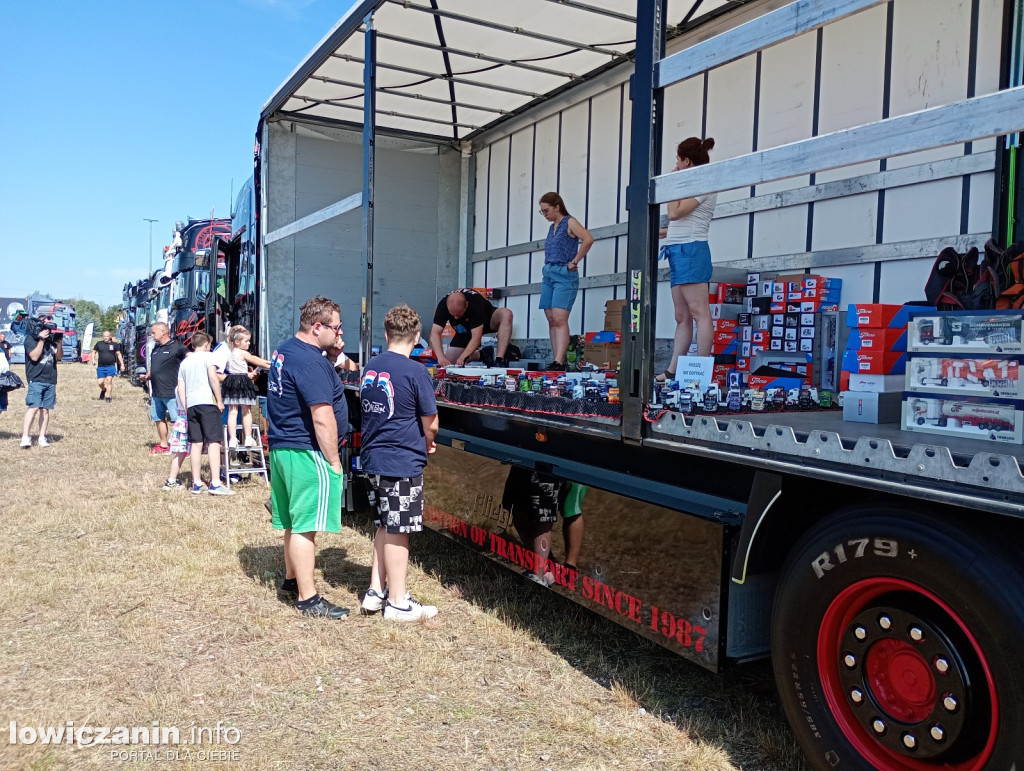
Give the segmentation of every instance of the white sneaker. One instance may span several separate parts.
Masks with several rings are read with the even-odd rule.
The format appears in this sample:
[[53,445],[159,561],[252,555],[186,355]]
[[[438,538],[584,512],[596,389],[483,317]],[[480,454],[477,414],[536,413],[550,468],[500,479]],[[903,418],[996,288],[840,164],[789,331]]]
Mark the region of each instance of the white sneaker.
[[233,437],[229,439],[229,449],[237,449],[238,447],[238,443],[237,438]]
[[257,445],[253,437],[250,435],[245,438],[244,446],[247,448],[255,448]]
[[38,445],[41,447],[46,447],[50,444],[45,436],[38,436]]
[[208,492],[209,494],[215,496],[230,496],[235,495],[235,491],[230,489],[223,485],[210,485]]
[[386,602],[383,615],[386,620],[403,621],[414,621],[432,618],[437,615],[438,611],[435,606],[423,605],[411,599],[406,599],[406,607],[400,607],[395,605],[389,600]]
[[[379,592],[369,587],[361,603],[361,607],[364,612],[368,614],[372,614],[381,611],[388,596],[388,589],[386,588]],[[406,600],[411,600],[411,595],[407,590],[406,595]]]
[[32,443],[31,437],[27,436],[22,436],[20,444],[20,448],[26,449],[31,447]]

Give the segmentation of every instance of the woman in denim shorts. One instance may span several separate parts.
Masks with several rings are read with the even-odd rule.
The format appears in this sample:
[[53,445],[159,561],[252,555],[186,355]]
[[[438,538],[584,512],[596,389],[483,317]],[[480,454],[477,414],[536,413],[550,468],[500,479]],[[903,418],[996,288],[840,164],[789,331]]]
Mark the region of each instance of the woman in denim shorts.
[[546,369],[556,371],[564,371],[566,353],[569,342],[569,315],[577,294],[579,283],[578,265],[590,249],[594,240],[590,233],[574,218],[569,215],[563,200],[557,192],[547,192],[539,199],[540,214],[551,223],[545,243],[545,258],[539,307],[544,310],[549,326],[549,332],[553,354],[553,360]]
[[[663,243],[660,256],[669,260],[671,290],[676,324],[672,355],[667,370],[655,378],[660,382],[674,378],[677,357],[688,354],[692,341],[694,321],[697,329],[697,356],[711,356],[713,333],[709,302],[709,283],[712,273],[712,261],[707,239],[709,226],[715,209],[717,194],[711,194],[668,202],[668,227],[661,232]],[[673,170],[678,171],[709,163],[709,150],[714,147],[714,138],[689,137],[679,144],[677,150],[677,162]]]

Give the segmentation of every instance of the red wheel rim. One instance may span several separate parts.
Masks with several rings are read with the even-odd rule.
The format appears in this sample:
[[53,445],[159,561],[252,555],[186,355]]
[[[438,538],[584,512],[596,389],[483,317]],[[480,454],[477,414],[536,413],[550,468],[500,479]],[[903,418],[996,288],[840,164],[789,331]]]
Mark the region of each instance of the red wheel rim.
[[[954,771],[978,771],[985,766],[995,745],[999,715],[997,694],[991,669],[975,636],[957,613],[935,595],[917,584],[894,578],[869,578],[853,584],[842,591],[826,609],[817,641],[818,672],[826,699],[837,724],[847,740],[860,755],[875,766],[893,771],[934,771],[937,767]],[[933,604],[944,613],[943,625],[954,629],[967,640],[970,651],[977,659],[983,674],[982,680],[987,693],[982,694],[982,683],[975,683],[972,696],[985,699],[991,715],[990,724],[983,748],[969,759],[956,763],[930,762],[898,754],[879,742],[858,719],[849,701],[839,670],[844,636],[855,617],[871,608],[876,599],[892,593],[912,594]],[[879,688],[878,697],[894,716],[902,714],[904,718],[920,718],[926,696],[935,697],[931,681],[922,682],[924,672],[911,645],[888,645],[867,657],[865,671],[873,686],[879,686],[884,679],[891,688]],[[901,679],[900,683],[892,684],[893,675]]]

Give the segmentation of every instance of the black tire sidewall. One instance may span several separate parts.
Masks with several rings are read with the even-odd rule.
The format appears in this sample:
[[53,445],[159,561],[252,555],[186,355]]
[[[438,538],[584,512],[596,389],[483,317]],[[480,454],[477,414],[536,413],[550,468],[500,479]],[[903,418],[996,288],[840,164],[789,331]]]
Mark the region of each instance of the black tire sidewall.
[[[817,656],[818,634],[827,608],[840,592],[857,581],[879,577],[899,578],[921,586],[945,602],[973,633],[992,671],[999,701],[999,724],[996,744],[985,768],[1003,769],[1024,768],[1024,733],[1018,713],[1024,708],[1024,676],[1015,654],[1024,631],[1024,585],[1019,567],[1021,555],[1003,549],[995,539],[986,539],[956,522],[897,508],[883,515],[878,508],[839,511],[809,531],[793,549],[781,576],[772,619],[772,657],[777,687],[784,711],[802,748],[815,769],[873,769],[851,746],[836,723],[824,695],[818,671]],[[864,538],[870,539],[862,557],[847,556],[847,562],[837,563],[834,547]],[[873,547],[877,539],[895,540],[899,546],[897,557],[878,556]],[[812,567],[813,560],[825,551],[831,552],[833,566],[819,578]]]

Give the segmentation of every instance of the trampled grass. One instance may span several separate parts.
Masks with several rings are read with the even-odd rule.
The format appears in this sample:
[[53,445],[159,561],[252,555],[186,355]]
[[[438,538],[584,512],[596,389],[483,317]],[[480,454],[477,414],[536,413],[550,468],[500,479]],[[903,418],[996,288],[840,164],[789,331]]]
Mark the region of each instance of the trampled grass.
[[[160,764],[177,757],[176,768],[209,767],[204,751],[234,751],[238,768],[453,769],[795,769],[805,767],[772,695],[770,669],[761,663],[716,676],[469,553],[429,531],[413,539],[412,592],[440,607],[437,620],[402,627],[355,615],[342,622],[305,620],[275,596],[274,583],[284,573],[281,540],[270,527],[262,482],[244,482],[231,499],[161,492],[170,461],[146,455],[155,438],[139,391],[119,380],[112,405],[97,401],[92,367],[63,363],[48,448],[18,449],[25,391],[13,392],[10,411],[0,419],[0,746],[0,767],[46,769]],[[176,726],[183,741],[194,727],[231,726],[236,744],[206,740],[201,746],[52,746],[10,744],[9,721],[22,726]],[[341,534],[318,539],[318,585],[329,600],[356,609],[369,575],[370,531],[365,521],[349,517]],[[155,753],[122,761],[129,750]]]

